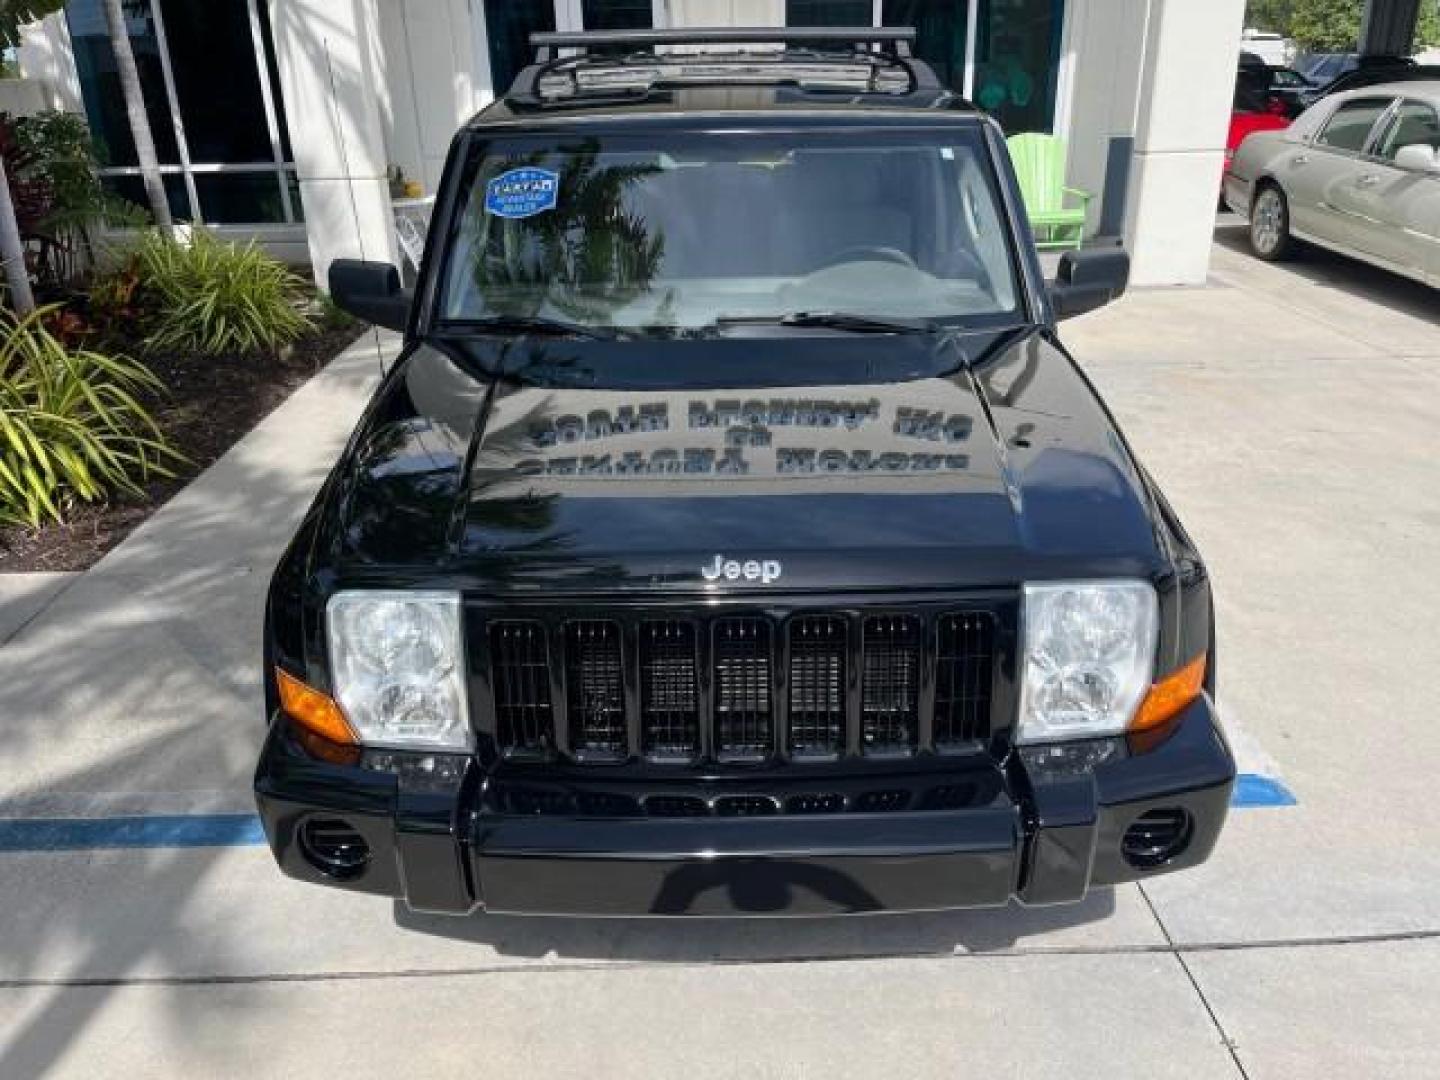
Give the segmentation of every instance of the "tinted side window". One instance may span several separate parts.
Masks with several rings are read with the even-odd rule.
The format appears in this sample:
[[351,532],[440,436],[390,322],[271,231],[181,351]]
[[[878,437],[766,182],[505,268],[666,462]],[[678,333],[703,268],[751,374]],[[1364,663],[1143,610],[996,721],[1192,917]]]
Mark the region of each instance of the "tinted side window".
[[1376,121],[1389,105],[1390,99],[1363,99],[1347,102],[1340,106],[1315,139],[1317,144],[1345,151],[1360,152],[1365,145],[1369,134]]
[[1435,111],[1429,105],[1419,102],[1407,101],[1402,103],[1391,120],[1380,142],[1378,157],[1387,160],[1393,160],[1399,150],[1408,145],[1423,144],[1440,151],[1440,124]]

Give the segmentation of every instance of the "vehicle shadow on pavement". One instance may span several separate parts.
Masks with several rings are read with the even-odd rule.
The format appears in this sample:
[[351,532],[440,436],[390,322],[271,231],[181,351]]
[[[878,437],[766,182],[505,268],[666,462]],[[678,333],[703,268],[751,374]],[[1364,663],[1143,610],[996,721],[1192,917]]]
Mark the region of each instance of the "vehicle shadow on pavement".
[[[1235,215],[1221,215],[1217,220],[1214,235],[1216,245],[1257,264],[1250,269],[1294,276],[1311,285],[1334,290],[1356,299],[1380,305],[1394,312],[1440,325],[1440,293],[1422,283],[1362,261],[1309,244],[1299,243],[1290,257],[1280,262],[1267,264],[1260,261],[1251,250],[1246,222]],[[1291,285],[1297,284],[1281,277],[1278,282]]]
[[1112,917],[1117,909],[1115,889],[1104,887],[1093,890],[1083,901],[1072,905],[1026,908],[1014,903],[1004,908],[918,913],[885,913],[819,917],[675,918],[586,918],[479,914],[468,917],[438,916],[413,912],[397,900],[394,923],[402,930],[484,945],[508,957],[677,962],[771,961],[987,953],[1012,950],[1033,938],[1035,949],[1097,948],[1093,934],[1066,933]]

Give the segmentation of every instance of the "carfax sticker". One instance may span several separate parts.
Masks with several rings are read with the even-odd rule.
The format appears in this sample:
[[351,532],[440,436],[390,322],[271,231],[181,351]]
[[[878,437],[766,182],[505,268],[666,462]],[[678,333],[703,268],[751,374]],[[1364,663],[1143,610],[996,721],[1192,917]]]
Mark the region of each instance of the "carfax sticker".
[[522,167],[510,170],[490,180],[486,188],[485,208],[489,214],[505,218],[523,218],[556,208],[560,175],[554,171],[533,167]]

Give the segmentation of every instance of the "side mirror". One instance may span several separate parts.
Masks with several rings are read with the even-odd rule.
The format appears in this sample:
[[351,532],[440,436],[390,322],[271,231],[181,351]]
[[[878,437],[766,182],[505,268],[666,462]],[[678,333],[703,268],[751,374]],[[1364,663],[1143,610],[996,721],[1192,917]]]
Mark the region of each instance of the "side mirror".
[[1440,173],[1440,152],[1425,143],[1417,143],[1401,147],[1395,155],[1394,164],[1399,168],[1422,173]]
[[1130,263],[1129,256],[1122,248],[1067,252],[1061,256],[1056,278],[1049,286],[1049,295],[1056,319],[1061,320],[1099,308],[1122,295],[1128,283]]
[[336,259],[330,266],[328,279],[331,296],[334,302],[345,311],[377,326],[403,332],[407,323],[412,297],[408,291],[402,289],[398,270],[392,264],[349,259]]

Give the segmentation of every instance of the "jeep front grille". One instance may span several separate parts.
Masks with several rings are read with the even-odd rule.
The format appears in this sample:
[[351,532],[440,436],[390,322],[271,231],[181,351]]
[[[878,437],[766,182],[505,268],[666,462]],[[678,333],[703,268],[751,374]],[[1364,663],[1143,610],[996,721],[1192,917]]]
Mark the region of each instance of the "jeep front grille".
[[601,618],[492,619],[486,633],[495,740],[506,756],[545,759],[556,753],[580,762],[641,759],[659,763],[741,763],[782,759],[828,761],[855,755],[874,758],[961,752],[989,740],[992,728],[996,617],[988,610],[928,612],[809,612],[650,618],[645,613],[605,612]]

